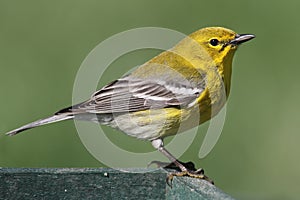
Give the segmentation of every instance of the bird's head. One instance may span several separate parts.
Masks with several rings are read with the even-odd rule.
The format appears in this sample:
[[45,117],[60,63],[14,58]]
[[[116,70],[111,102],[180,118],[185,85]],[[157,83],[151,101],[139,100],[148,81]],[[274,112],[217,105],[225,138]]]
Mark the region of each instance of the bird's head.
[[207,27],[209,28],[204,28],[197,31],[191,34],[189,37],[196,41],[200,46],[200,47],[204,49],[215,63],[220,63],[224,62],[227,58],[231,60],[235,51],[239,45],[254,38],[255,36],[251,34],[238,34],[233,31],[232,30],[221,27]]

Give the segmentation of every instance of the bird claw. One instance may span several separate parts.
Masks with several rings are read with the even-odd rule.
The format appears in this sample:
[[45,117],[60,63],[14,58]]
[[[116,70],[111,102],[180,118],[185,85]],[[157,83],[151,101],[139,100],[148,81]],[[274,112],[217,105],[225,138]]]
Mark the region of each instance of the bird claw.
[[204,174],[204,170],[201,168],[195,171],[191,171],[189,170],[178,172],[174,172],[169,174],[166,179],[167,184],[172,188],[172,183],[174,176],[179,176],[177,177],[186,176],[194,178],[202,179],[207,181],[212,184],[214,184],[213,180],[212,180],[207,176]]
[[[172,188],[172,181],[175,175],[176,176],[180,177],[182,176],[186,176],[194,178],[202,179],[207,181],[211,183],[212,184],[214,184],[214,182],[208,177],[204,174],[204,170],[202,168],[198,169],[196,169],[194,164],[193,162],[189,162],[185,163],[178,161],[181,164],[186,168],[186,170],[178,172],[174,172],[169,174],[166,179],[167,184]],[[158,161],[151,161],[148,165],[148,167],[153,164],[154,164],[158,167],[160,167],[170,169],[180,170],[180,169],[175,163],[171,163]]]
[[203,174],[204,176],[204,169],[200,168],[196,170],[195,173],[198,174]]

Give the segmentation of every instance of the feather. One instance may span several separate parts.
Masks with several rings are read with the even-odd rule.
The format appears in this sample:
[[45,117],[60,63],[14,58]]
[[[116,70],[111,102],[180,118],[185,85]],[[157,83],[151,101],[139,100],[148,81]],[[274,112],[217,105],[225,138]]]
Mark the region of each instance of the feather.
[[123,113],[140,111],[152,108],[178,107],[186,107],[196,100],[204,90],[205,86],[204,81],[201,81],[198,87],[192,87],[191,84],[174,83],[170,83],[166,81],[149,80],[134,78],[126,76],[107,85],[93,94],[90,100],[84,102],[60,111],[56,114],[66,113],[67,112],[78,114],[83,113],[110,114],[108,113]]

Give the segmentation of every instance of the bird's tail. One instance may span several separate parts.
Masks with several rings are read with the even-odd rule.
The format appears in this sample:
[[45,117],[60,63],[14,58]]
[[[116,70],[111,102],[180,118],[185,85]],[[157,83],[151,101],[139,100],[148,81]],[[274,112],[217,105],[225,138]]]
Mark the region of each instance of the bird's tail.
[[21,127],[6,133],[6,135],[12,136],[17,134],[23,131],[36,127],[41,126],[43,125],[52,123],[65,120],[74,118],[74,116],[73,115],[57,114],[59,115],[54,115],[50,117],[43,119],[38,120],[31,123],[25,125]]

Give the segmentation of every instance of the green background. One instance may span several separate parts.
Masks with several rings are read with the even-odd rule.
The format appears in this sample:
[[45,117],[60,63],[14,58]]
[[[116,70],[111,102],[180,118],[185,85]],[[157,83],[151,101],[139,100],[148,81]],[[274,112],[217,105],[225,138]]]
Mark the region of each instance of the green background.
[[[300,36],[299,13],[300,1],[295,0],[277,1],[237,1],[128,1],[90,1],[68,0],[40,1],[36,0],[18,1],[0,0],[0,89],[1,93],[0,104],[0,132],[4,133],[18,126],[49,115],[60,109],[70,105],[72,101],[72,90],[76,74],[83,60],[94,47],[102,41],[119,32],[138,27],[154,26],[172,29],[188,34],[202,27],[219,25],[230,28],[240,33],[254,33],[257,38],[241,47],[235,56],[231,95],[228,103],[226,120],[222,135],[214,149],[206,158],[199,160],[198,155],[199,149],[207,124],[200,128],[198,136],[188,150],[180,159],[184,161],[192,160],[205,169],[207,174],[215,180],[217,186],[238,199],[297,199],[299,193],[300,177],[299,144],[300,138],[299,129],[300,75],[299,56]],[[0,137],[0,166],[5,167],[104,167],[90,155],[80,141],[72,120],[35,129],[14,137]],[[101,81],[100,85],[119,77],[133,66],[141,64],[157,54],[158,50],[144,50],[130,53],[115,61],[106,72],[106,76]],[[109,128],[112,140],[129,150],[145,152],[152,149],[150,143],[135,140]]]

